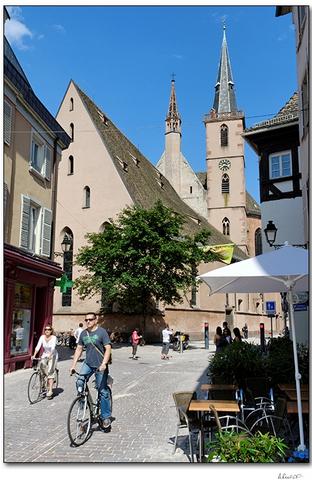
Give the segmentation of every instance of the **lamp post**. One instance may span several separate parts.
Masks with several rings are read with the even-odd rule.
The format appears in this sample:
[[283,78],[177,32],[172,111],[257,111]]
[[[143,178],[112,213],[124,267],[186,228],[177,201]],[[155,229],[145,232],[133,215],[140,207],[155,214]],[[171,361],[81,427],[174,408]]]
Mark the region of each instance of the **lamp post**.
[[64,236],[63,240],[61,244],[62,251],[63,253],[67,253],[71,249],[72,241],[70,237],[66,232],[64,235]]
[[272,247],[274,244],[276,239],[277,229],[274,223],[270,220],[267,225],[265,229],[264,229],[266,240],[270,247]]

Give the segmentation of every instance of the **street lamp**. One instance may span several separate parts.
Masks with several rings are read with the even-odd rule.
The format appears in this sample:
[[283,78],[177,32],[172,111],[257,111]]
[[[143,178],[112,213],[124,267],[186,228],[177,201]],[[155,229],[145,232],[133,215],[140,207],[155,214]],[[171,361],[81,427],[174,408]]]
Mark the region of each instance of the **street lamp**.
[[270,220],[264,230],[267,243],[272,247],[275,242],[276,239],[277,229],[274,223]]
[[64,235],[64,236],[63,240],[61,244],[62,252],[65,253],[69,252],[71,248],[72,241],[70,237],[66,232]]

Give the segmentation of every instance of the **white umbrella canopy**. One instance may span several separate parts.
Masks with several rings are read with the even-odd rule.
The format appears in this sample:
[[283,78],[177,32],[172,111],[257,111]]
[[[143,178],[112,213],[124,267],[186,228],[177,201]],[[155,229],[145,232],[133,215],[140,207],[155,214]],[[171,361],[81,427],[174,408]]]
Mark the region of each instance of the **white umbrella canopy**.
[[294,313],[292,293],[295,291],[308,291],[308,251],[302,248],[292,247],[286,243],[282,248],[211,271],[201,275],[197,278],[204,281],[208,286],[210,290],[210,295],[217,293],[255,293],[288,292],[289,313],[293,344],[296,388],[297,397],[300,443],[297,450],[305,450],[303,424],[300,381],[301,377],[298,366],[297,346],[294,319]]
[[210,294],[219,292],[228,293],[236,293],[287,292],[291,283],[293,286],[293,291],[308,291],[308,251],[304,249],[286,245],[279,249],[208,272],[197,277],[204,281],[210,287]]

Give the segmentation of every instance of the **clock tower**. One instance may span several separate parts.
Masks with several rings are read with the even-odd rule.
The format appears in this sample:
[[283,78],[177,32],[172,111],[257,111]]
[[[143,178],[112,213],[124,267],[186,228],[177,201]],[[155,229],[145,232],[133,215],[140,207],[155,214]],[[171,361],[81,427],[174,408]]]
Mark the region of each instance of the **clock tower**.
[[237,109],[233,78],[228,51],[226,36],[224,27],[221,55],[215,90],[213,109],[204,118],[206,135],[207,197],[208,220],[211,224],[230,238],[238,246],[248,254],[248,236],[246,203],[244,144],[242,134],[245,127],[244,113]]

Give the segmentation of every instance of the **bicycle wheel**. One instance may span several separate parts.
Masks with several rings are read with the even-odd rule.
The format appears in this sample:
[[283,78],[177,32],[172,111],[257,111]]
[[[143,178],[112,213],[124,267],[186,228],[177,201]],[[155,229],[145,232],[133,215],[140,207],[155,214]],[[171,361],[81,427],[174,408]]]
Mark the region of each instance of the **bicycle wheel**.
[[67,421],[67,428],[69,437],[72,445],[79,446],[81,445],[88,439],[91,427],[91,422],[92,418],[91,409],[88,400],[86,396],[79,396],[73,401],[69,410]]
[[29,380],[28,387],[28,397],[29,401],[31,404],[35,403],[39,400],[41,392],[41,383],[40,374],[37,370],[31,376]]

